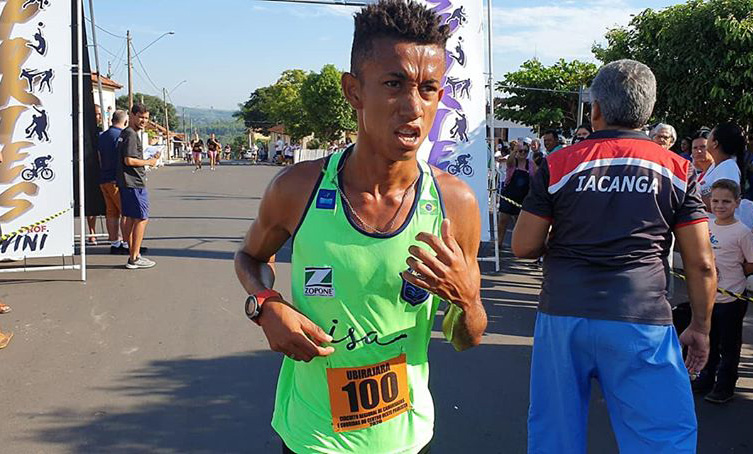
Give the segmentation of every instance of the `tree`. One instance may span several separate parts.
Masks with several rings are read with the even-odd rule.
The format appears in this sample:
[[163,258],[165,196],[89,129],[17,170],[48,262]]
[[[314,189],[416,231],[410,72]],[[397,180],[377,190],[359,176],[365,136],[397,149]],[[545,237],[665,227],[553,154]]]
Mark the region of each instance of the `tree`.
[[745,127],[753,127],[753,13],[753,0],[692,0],[687,3],[673,6],[659,11],[648,9],[633,18],[628,26],[612,29],[606,34],[607,46],[594,45],[593,51],[597,58],[605,63],[624,58],[634,59],[649,65],[657,79],[657,100],[653,119],[671,123],[683,134],[688,134],[702,125],[712,126],[721,121],[732,120]]
[[294,69],[284,71],[276,83],[268,88],[264,100],[266,104],[264,108],[268,114],[271,121],[285,126],[286,133],[290,135],[293,141],[299,141],[313,132],[302,104],[300,92],[307,75],[303,70]]
[[[578,99],[578,90],[583,85],[589,85],[595,76],[597,69],[596,65],[576,60],[569,62],[561,59],[551,66],[546,66],[536,59],[525,61],[519,70],[505,74],[504,79],[497,84],[497,90],[511,95],[495,100],[495,118],[515,121],[538,129],[561,128],[567,132],[577,127]],[[556,91],[542,91],[541,89]]]
[[259,131],[266,135],[268,132],[268,128],[274,126],[274,122],[271,117],[268,107],[271,101],[271,87],[261,87],[253,92],[245,103],[239,105],[239,111],[234,113],[233,116],[243,121],[246,127]]
[[[164,127],[165,123],[165,105],[162,98],[146,94],[138,93],[134,93],[134,103],[141,102],[143,97],[143,103],[148,109],[150,113],[150,119],[155,122]],[[177,131],[179,128],[179,121],[175,108],[172,104],[167,103],[169,123],[171,131]],[[128,111],[128,96],[124,95],[116,98],[116,108]]]
[[248,136],[236,136],[230,144],[233,153],[238,154],[242,150],[248,147]]
[[341,87],[341,72],[333,65],[329,64],[324,66],[319,73],[312,72],[308,75],[301,88],[301,101],[306,112],[309,124],[316,137],[324,141],[330,142],[341,138],[343,132],[355,130],[357,126],[354,117],[354,111],[344,96]]

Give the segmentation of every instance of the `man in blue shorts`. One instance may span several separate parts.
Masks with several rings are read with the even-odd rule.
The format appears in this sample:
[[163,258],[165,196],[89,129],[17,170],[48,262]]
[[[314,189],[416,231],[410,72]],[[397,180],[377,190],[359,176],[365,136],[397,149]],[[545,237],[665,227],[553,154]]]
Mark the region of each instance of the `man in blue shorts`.
[[[649,120],[656,98],[656,79],[648,67],[634,60],[620,60],[602,67],[591,86],[593,135],[565,150],[548,156],[533,180],[513,235],[512,250],[518,257],[532,258],[544,256],[544,276],[534,336],[528,423],[528,453],[585,453],[588,404],[592,379],[599,381],[621,453],[696,453],[697,424],[689,376],[701,371],[708,357],[710,320],[716,285],[716,275],[708,235],[707,218],[690,162],[652,142],[640,129]],[[668,255],[673,233],[680,247],[693,311],[693,321],[678,339],[667,298]],[[689,348],[683,365],[681,343]]]
[[121,134],[118,140],[118,157],[116,171],[116,178],[121,200],[122,214],[126,219],[123,235],[129,246],[129,258],[126,264],[126,269],[152,268],[156,262],[141,256],[141,247],[149,215],[149,206],[148,193],[146,187],[146,174],[145,165],[155,166],[160,156],[158,152],[153,158],[147,160],[143,159],[143,145],[140,137],[140,133],[146,125],[149,119],[149,110],[142,104],[134,104],[129,119],[129,125]]

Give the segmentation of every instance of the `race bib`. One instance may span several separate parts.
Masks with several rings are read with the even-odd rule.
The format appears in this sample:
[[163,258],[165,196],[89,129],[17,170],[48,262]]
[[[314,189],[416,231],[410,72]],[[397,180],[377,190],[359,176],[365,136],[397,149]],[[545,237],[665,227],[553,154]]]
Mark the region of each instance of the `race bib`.
[[334,432],[343,432],[370,427],[389,420],[411,409],[410,397],[407,374],[406,355],[402,354],[397,357],[381,363],[361,367],[327,368],[327,375]]

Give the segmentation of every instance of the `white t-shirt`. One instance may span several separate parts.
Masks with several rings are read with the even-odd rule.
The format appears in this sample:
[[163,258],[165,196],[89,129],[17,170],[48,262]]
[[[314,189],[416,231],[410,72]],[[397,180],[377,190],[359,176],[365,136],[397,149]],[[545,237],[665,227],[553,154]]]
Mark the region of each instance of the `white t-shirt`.
[[[739,294],[744,293],[746,286],[746,279],[743,268],[743,262],[753,263],[753,232],[741,222],[737,221],[733,224],[724,226],[717,225],[715,221],[709,224],[711,246],[714,253],[718,279],[718,287]],[[717,293],[716,298],[716,303],[726,303],[735,301],[735,298]]]
[[709,196],[711,192],[711,188],[714,182],[721,179],[728,179],[734,181],[739,185],[741,176],[739,168],[736,162],[736,159],[732,158],[721,162],[719,165],[712,164],[712,165],[699,181],[702,196]]

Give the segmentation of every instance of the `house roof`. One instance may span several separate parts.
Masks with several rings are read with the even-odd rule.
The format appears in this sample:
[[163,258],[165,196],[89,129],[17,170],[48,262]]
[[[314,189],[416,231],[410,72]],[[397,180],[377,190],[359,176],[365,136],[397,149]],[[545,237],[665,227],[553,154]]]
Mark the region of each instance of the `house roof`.
[[[107,87],[116,90],[123,88],[124,86],[111,79],[101,75],[101,82],[103,87]],[[91,77],[93,85],[96,88],[98,81],[100,78],[99,74],[95,72],[92,72]]]
[[280,124],[279,124],[269,128],[269,132],[271,132],[279,134],[286,134],[284,125]]
[[[150,129],[159,133],[160,134],[164,135],[166,130],[165,127],[157,123],[152,120],[148,120],[146,127],[146,129]],[[177,137],[180,140],[185,140],[185,136],[183,133],[179,133],[174,131],[170,131],[170,137],[173,138]]]

